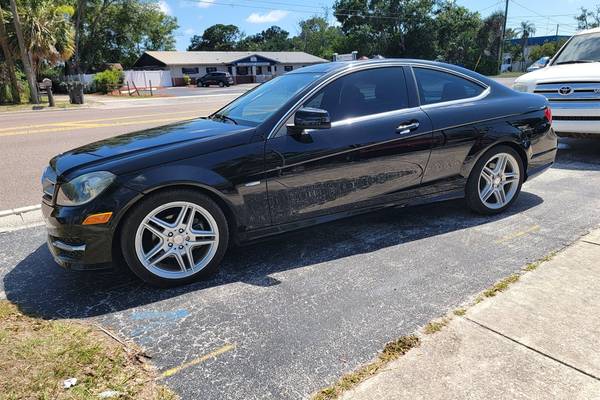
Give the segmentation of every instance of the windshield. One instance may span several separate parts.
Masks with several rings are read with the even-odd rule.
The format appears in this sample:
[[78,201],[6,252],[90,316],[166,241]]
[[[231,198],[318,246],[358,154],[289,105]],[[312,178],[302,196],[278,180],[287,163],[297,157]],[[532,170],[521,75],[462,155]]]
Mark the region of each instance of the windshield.
[[600,33],[591,33],[573,37],[564,47],[554,62],[554,65],[574,63],[579,63],[596,62],[600,61]]
[[260,124],[278,110],[297,93],[323,74],[318,73],[296,73],[292,74],[288,74],[277,77],[263,84],[232,102],[210,117],[223,120],[229,122],[254,126]]

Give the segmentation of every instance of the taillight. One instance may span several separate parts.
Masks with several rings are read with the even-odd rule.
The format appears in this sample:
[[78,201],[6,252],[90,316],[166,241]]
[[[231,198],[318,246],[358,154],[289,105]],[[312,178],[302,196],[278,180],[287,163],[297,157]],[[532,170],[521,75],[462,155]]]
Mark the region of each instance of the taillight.
[[549,124],[552,124],[552,112],[550,106],[547,106],[544,111],[546,119],[547,119]]

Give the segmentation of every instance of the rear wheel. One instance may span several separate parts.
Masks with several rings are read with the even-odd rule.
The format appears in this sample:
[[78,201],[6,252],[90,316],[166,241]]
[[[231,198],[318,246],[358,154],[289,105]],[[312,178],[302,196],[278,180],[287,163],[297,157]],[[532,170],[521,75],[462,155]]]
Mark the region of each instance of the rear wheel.
[[219,87],[224,87],[225,86],[224,82],[220,81],[222,82],[219,82],[218,86],[219,84]]
[[227,249],[229,232],[226,218],[217,204],[208,197],[192,190],[177,189],[152,195],[142,201],[132,212],[124,222],[121,239],[121,245],[124,257],[131,270],[144,281],[157,286],[167,287],[187,283],[209,275],[217,269]]
[[476,212],[483,214],[495,214],[504,211],[516,200],[520,192],[524,177],[524,167],[520,156],[515,150],[508,146],[500,145],[489,150],[478,160],[469,177],[466,189],[466,201],[470,208]]

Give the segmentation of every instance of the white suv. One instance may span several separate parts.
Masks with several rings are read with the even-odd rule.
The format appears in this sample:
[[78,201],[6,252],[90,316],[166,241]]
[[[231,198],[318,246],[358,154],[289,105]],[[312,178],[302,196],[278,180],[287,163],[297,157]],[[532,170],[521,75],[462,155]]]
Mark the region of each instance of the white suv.
[[553,114],[553,127],[556,133],[562,136],[595,136],[600,137],[600,28],[580,32],[571,37],[553,58],[546,67],[524,75],[518,78],[513,85],[514,90],[544,95],[550,102]]

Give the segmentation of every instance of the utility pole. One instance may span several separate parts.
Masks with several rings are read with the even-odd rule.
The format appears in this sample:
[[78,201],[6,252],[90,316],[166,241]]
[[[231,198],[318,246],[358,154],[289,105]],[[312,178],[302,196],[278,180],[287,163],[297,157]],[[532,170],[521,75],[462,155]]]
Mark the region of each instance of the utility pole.
[[559,24],[557,24],[556,27],[556,35],[558,38],[559,28]]
[[8,37],[2,16],[3,11],[0,4],[0,47],[4,54],[5,62],[7,67],[10,80],[11,84],[11,91],[13,103],[18,104],[20,103],[20,96],[15,67],[13,56],[8,44]]
[[16,2],[15,0],[10,0],[11,9],[13,14],[13,20],[17,37],[18,43],[20,49],[22,62],[24,67],[30,89],[31,101],[35,104],[40,104],[37,88],[35,77],[33,73],[30,55],[25,46],[21,26],[20,19],[18,13]]
[[505,7],[504,18],[503,27],[501,35],[500,45],[498,54],[499,60],[499,72],[501,73],[503,58],[504,43],[506,31],[507,21],[508,12],[509,0],[506,0]]

